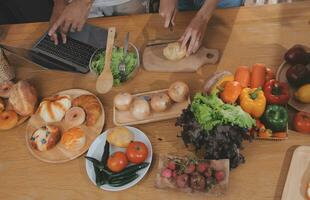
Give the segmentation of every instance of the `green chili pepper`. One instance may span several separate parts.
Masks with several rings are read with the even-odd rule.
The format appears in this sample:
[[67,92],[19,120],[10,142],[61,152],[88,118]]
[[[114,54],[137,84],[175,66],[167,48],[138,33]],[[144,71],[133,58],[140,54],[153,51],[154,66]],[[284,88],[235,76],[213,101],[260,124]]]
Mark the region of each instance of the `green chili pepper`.
[[105,167],[100,161],[96,159],[91,157],[85,156],[86,159],[92,162],[94,166],[98,168],[100,170],[104,169]]
[[110,153],[110,145],[108,141],[106,140],[105,146],[104,147],[104,151],[102,155],[101,162],[101,164],[105,167],[106,167],[107,161],[109,157]]
[[266,128],[270,129],[274,132],[276,132],[285,131],[288,121],[288,112],[286,108],[282,106],[278,105],[268,105],[263,116],[262,122],[263,121]]

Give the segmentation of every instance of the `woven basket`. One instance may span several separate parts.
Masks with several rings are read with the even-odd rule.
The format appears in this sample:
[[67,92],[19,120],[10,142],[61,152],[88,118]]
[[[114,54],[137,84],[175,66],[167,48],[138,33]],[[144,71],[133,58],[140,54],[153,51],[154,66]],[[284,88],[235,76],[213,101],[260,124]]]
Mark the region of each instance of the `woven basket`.
[[2,83],[2,82],[11,80],[15,78],[14,70],[9,64],[7,58],[4,53],[2,49],[0,47],[0,83]]

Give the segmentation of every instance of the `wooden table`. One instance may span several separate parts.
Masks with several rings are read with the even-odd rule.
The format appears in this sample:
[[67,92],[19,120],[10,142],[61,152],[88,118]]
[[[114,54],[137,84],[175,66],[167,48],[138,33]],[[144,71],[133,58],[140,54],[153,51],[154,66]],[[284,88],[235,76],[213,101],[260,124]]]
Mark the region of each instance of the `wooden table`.
[[[282,61],[284,51],[296,43],[300,43],[310,46],[310,1],[297,3],[221,10],[217,10],[209,24],[204,43],[207,47],[220,49],[223,57],[218,65],[205,67],[196,73],[152,73],[141,70],[131,82],[121,87],[114,88],[108,95],[99,95],[105,107],[107,115],[107,123],[105,128],[113,127],[112,120],[112,98],[119,91],[138,92],[167,88],[174,80],[183,80],[189,84],[192,95],[201,89],[205,78],[217,69],[234,68],[239,65],[251,65],[257,62],[262,62],[270,66],[277,67]],[[181,131],[174,126],[175,119],[161,122],[136,126],[148,135],[152,143],[154,152],[154,162],[149,173],[138,185],[125,191],[115,193],[99,190],[88,179],[85,169],[85,158],[80,158],[64,164],[48,164],[37,160],[27,151],[25,143],[25,133],[26,123],[12,130],[0,133],[0,199],[111,199],[133,199],[137,200],[158,199],[205,199],[205,195],[197,194],[187,194],[155,189],[154,182],[158,159],[158,155],[162,153],[187,153],[182,141],[175,136]],[[227,196],[207,199],[251,200],[280,199],[284,185],[292,153],[297,145],[307,145],[310,141],[310,137],[290,131],[289,140],[281,142],[256,141],[252,143],[244,142],[245,149],[241,152],[246,156],[246,163],[231,171],[229,189]],[[118,38],[122,41],[126,31],[131,31],[131,41],[142,48],[146,41],[152,39],[174,38],[180,35],[194,14],[190,13],[182,13],[177,16],[177,25],[174,34],[162,28],[163,21],[156,15],[142,15],[88,20],[90,23],[103,27],[116,26],[118,33]],[[45,70],[10,54],[9,58],[11,65],[15,67],[18,79],[29,79],[36,87],[41,96],[48,96],[58,91],[73,88],[83,88],[95,93],[95,80],[93,76]],[[30,47],[48,28],[48,23],[35,23],[31,24],[0,26],[4,33],[0,37],[2,43],[17,46]]]

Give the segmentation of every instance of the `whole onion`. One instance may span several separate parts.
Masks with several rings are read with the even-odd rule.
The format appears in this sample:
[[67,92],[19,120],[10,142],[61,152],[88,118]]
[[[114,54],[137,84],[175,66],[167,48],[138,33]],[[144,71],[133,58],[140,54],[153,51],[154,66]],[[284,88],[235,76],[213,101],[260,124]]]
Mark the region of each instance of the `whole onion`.
[[147,100],[138,98],[134,100],[131,107],[131,113],[133,117],[139,120],[143,120],[144,119],[148,116],[150,115],[150,107],[148,102]]
[[121,93],[117,94],[114,98],[114,104],[117,109],[121,111],[125,111],[129,110],[131,104],[133,100],[133,98],[131,94],[127,93]]
[[187,84],[183,82],[179,81],[178,81],[176,82],[175,82],[169,87],[168,92],[169,95],[172,100],[176,102],[181,102],[185,101],[188,97],[189,93],[189,88]]
[[169,96],[165,93],[158,93],[160,94],[156,94],[152,96],[151,101],[151,108],[156,112],[161,112],[166,110],[171,104],[171,100]]

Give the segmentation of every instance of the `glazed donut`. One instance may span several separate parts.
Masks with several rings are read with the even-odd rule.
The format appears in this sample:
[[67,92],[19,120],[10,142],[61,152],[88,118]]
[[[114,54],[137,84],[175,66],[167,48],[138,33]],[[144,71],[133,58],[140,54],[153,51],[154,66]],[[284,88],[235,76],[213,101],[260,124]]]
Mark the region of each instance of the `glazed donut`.
[[9,98],[10,92],[14,84],[14,83],[10,81],[6,81],[2,83],[0,83],[0,97],[7,98]]
[[81,125],[85,120],[86,115],[83,109],[79,107],[72,107],[66,112],[64,120],[66,124],[70,126],[71,127],[75,127]]
[[4,102],[0,97],[0,113],[5,110],[5,106]]
[[18,120],[18,114],[17,116],[16,112],[12,111],[4,111],[0,113],[0,130],[7,130],[12,128],[17,124]]

